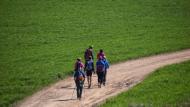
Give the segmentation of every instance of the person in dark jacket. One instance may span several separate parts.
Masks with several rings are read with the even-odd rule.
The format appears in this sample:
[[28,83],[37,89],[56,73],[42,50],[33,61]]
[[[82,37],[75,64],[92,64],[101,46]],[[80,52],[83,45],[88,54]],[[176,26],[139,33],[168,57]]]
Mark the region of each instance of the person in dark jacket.
[[90,58],[90,55],[93,61],[94,57],[93,52],[93,46],[89,46],[88,50],[87,48],[86,51],[84,53],[85,64]]
[[98,87],[101,88],[101,84],[103,83],[104,74],[105,70],[105,64],[103,60],[103,56],[102,58],[101,55],[96,63],[96,70],[98,77]]
[[74,80],[76,85],[77,95],[77,99],[79,99],[80,100],[82,96],[83,87],[85,79],[85,74],[82,70],[78,69],[80,70],[75,71],[74,76]]

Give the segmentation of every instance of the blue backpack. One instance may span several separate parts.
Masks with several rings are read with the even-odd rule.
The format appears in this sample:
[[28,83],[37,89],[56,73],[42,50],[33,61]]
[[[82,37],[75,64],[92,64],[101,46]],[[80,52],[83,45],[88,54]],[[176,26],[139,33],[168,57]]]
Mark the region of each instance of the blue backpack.
[[96,64],[97,70],[99,72],[103,72],[105,69],[105,65],[103,61],[97,62],[97,66]]
[[84,80],[83,74],[80,70],[79,73],[77,77],[77,80],[82,81]]
[[93,61],[87,61],[86,70],[93,70]]

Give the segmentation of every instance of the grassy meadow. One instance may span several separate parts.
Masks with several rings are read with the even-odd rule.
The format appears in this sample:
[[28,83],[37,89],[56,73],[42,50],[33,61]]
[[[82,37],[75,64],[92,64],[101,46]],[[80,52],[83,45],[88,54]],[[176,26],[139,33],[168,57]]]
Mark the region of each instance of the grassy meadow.
[[127,92],[122,93],[117,96],[107,100],[105,104],[101,105],[101,107],[189,107],[190,105],[190,77],[190,61],[179,64],[176,64],[168,66],[165,67],[157,70],[147,78],[141,83],[131,89]]
[[78,57],[83,57],[84,50],[90,45],[94,45],[94,50],[96,54],[101,47],[105,50],[106,55],[111,63],[115,63],[117,62],[131,59],[160,53],[185,49],[190,47],[190,1],[186,0],[115,0],[46,0],[0,0],[0,107],[5,107],[9,106],[25,97],[30,95],[43,87],[48,85],[57,81],[57,75],[60,74],[63,78],[72,73],[74,61]]

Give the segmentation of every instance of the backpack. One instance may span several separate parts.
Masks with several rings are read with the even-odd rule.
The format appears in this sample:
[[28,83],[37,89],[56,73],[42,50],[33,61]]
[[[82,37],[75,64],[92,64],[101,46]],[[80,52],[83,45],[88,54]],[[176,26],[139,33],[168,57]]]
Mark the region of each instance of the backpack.
[[77,77],[78,82],[79,81],[83,81],[84,79],[83,75],[81,71],[79,71],[79,73]]
[[86,70],[93,70],[93,61],[87,61]]
[[97,68],[98,73],[100,70],[100,72],[104,71],[104,66],[102,65],[98,65]]
[[106,69],[110,68],[109,67],[109,64],[107,60],[105,59],[104,58],[105,68]]
[[105,68],[103,62],[98,62],[96,66],[97,68],[98,73],[99,72],[103,72]]

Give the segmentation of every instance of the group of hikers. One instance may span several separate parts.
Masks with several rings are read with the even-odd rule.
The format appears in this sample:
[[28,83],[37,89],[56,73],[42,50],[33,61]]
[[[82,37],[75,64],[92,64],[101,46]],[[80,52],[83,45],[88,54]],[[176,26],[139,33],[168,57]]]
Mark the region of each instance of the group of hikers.
[[94,64],[94,63],[93,46],[89,46],[89,47],[84,53],[85,64],[83,64],[81,58],[77,58],[77,60],[75,64],[74,71],[74,80],[76,85],[77,95],[77,99],[81,100],[82,92],[83,88],[86,76],[87,76],[88,88],[91,88],[92,82],[92,74],[97,74],[98,78],[98,87],[101,88],[102,83],[105,87],[106,81],[106,76],[108,67],[109,69],[109,64],[107,60],[104,52],[103,49],[100,49],[99,53],[97,55],[96,70]]

